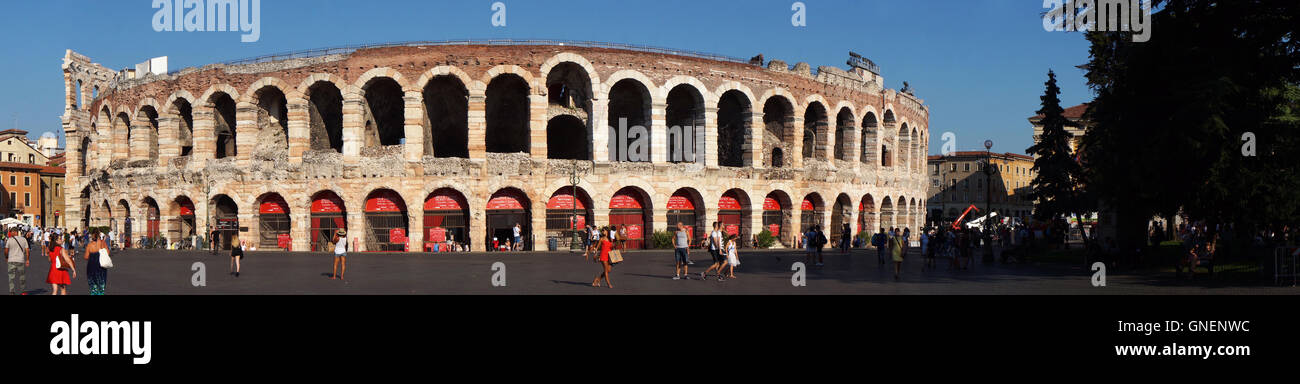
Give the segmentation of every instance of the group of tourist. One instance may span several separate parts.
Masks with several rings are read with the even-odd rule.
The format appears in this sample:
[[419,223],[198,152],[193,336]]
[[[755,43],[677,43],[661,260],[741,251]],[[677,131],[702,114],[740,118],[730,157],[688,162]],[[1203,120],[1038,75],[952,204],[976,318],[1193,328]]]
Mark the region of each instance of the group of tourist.
[[82,234],[77,231],[66,232],[60,228],[48,228],[17,226],[11,226],[5,230],[5,238],[2,244],[7,263],[7,271],[10,295],[27,295],[27,270],[31,265],[32,254],[45,256],[49,263],[49,269],[46,275],[46,284],[50,284],[50,295],[68,295],[67,290],[72,281],[78,277],[77,253],[81,253],[80,259],[85,261],[86,278],[90,295],[102,295],[106,293],[109,262],[101,263],[101,256],[106,256],[111,247],[105,237],[97,230],[92,230]]

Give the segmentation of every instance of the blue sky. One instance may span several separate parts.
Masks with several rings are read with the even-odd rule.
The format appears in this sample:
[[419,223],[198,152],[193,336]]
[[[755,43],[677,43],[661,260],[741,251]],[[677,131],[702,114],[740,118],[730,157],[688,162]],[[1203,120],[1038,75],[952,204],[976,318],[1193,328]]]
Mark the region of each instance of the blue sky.
[[154,32],[152,0],[74,1],[70,0],[6,1],[0,16],[0,78],[0,128],[12,128],[16,113],[19,126],[36,137],[45,132],[60,133],[63,94],[60,61],[66,49],[73,49],[110,68],[122,69],[156,56],[169,56],[171,70],[286,51],[366,43],[473,38],[566,39],[653,45],[747,58],[761,53],[770,59],[843,67],[850,49],[877,62],[889,88],[900,89],[907,80],[931,108],[931,154],[940,151],[942,132],[955,132],[960,150],[982,149],[984,139],[996,141],[995,151],[1021,153],[1033,143],[1027,117],[1038,109],[1048,68],[1057,70],[1065,108],[1092,98],[1078,65],[1086,63],[1088,45],[1081,34],[1043,31],[1041,0],[806,0],[808,27],[796,28],[791,25],[793,1],[759,0],[626,0],[502,0],[507,6],[507,27],[492,27],[492,1],[262,0],[261,41],[241,44],[238,32]]

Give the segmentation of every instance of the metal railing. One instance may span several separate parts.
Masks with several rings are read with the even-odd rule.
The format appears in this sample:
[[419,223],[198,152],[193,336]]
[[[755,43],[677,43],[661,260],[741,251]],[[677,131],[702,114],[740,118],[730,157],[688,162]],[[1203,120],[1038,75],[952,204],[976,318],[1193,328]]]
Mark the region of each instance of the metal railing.
[[304,50],[274,54],[223,62],[221,64],[232,66],[272,62],[295,59],[312,58],[333,55],[350,54],[359,50],[381,48],[435,46],[464,46],[477,45],[500,46],[569,46],[574,47],[611,49],[680,56],[750,65],[749,60],[702,52],[641,45],[570,40],[539,40],[529,39],[525,40],[505,39],[466,39],[464,40],[419,41],[367,44]]

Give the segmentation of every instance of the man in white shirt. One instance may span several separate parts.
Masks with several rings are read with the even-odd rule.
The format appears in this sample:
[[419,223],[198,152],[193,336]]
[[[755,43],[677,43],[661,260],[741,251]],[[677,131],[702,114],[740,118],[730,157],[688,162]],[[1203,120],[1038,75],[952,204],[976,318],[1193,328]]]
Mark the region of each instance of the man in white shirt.
[[7,259],[7,269],[9,285],[9,293],[12,295],[26,295],[26,268],[30,266],[30,247],[25,238],[16,235],[16,231],[10,228],[5,244]]
[[717,270],[717,278],[722,281],[722,271],[726,263],[726,258],[723,254],[723,235],[721,229],[721,222],[713,222],[713,229],[709,234],[707,248],[713,260],[713,264],[705,271],[701,273],[701,280],[705,279],[709,271]]

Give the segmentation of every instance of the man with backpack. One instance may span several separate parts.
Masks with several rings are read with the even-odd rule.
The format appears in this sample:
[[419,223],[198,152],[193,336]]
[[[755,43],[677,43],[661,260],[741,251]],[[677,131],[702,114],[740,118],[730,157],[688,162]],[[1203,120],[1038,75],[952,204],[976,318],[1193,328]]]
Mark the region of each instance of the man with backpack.
[[886,237],[884,228],[880,228],[879,232],[871,237],[871,245],[876,249],[878,257],[878,261],[880,265],[885,265],[885,253]]

